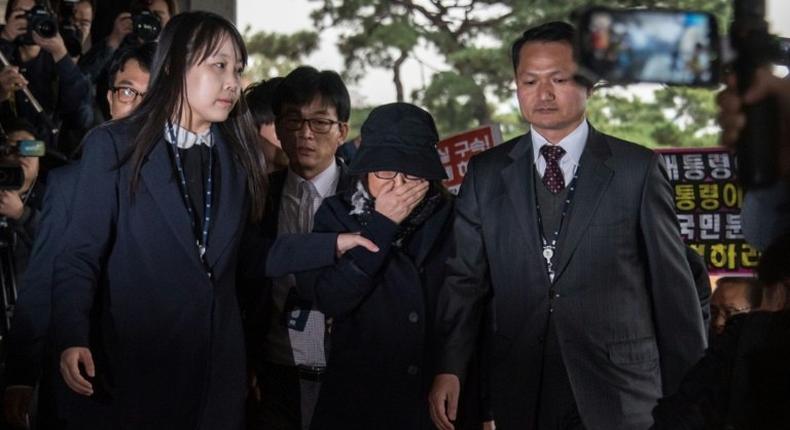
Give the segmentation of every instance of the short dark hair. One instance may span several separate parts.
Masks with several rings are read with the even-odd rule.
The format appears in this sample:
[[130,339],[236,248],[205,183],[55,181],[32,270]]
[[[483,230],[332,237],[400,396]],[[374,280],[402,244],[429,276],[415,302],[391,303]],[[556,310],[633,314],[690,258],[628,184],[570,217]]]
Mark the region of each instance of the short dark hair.
[[266,124],[274,122],[275,116],[273,109],[273,104],[276,91],[278,86],[285,79],[282,77],[276,77],[268,80],[263,80],[257,83],[251,85],[245,89],[244,94],[245,99],[253,117],[253,119],[257,127]]
[[778,238],[769,245],[762,254],[759,263],[757,270],[759,279],[764,285],[768,286],[781,283],[790,287],[790,234],[786,234]]
[[553,21],[536,26],[527,30],[517,39],[513,42],[511,50],[511,55],[514,71],[518,70],[520,50],[527,42],[567,42],[573,47],[576,34],[576,30],[574,26],[566,22],[560,21]]
[[128,61],[133,59],[137,61],[142,69],[150,72],[151,66],[157,45],[154,41],[138,45],[133,45],[127,46],[116,51],[112,57],[108,71],[108,88],[114,87],[117,74],[121,71]]
[[299,106],[303,106],[312,102],[317,96],[322,98],[324,102],[333,106],[337,112],[339,121],[348,122],[350,115],[350,98],[347,88],[338,73],[330,70],[319,71],[313,67],[301,66],[290,72],[279,85],[275,93],[273,109],[276,116],[282,115],[283,105],[288,104]]
[[3,129],[7,135],[15,132],[22,131],[27,132],[36,138],[38,133],[36,129],[33,124],[26,120],[22,118],[9,116],[10,117],[4,117],[1,122]]

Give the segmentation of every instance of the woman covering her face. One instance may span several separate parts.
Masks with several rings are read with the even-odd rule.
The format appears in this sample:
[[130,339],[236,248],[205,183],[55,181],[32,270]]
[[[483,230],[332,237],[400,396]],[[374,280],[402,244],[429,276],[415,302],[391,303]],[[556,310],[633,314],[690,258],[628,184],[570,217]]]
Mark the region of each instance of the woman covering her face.
[[326,199],[316,214],[314,232],[359,233],[376,244],[378,253],[358,246],[342,255],[333,266],[298,276],[298,290],[332,321],[328,364],[312,423],[312,429],[371,428],[411,429],[432,428],[428,416],[427,396],[433,372],[429,353],[433,342],[431,330],[437,294],[444,277],[444,264],[451,246],[452,200],[439,181],[446,177],[436,149],[438,137],[431,114],[411,104],[397,103],[374,108],[362,128],[362,144],[349,170],[359,178],[355,188],[344,194]]
[[55,264],[54,320],[61,372],[71,391],[63,409],[69,412],[68,424],[75,429],[240,429],[244,423],[245,369],[243,335],[235,287],[238,246],[246,223],[260,218],[264,203],[265,167],[262,154],[256,149],[256,133],[240,92],[240,75],[248,57],[241,36],[230,22],[209,12],[189,12],[174,17],[163,31],[152,66],[150,84],[143,101],[130,117],[95,128],[86,138],[65,249]]

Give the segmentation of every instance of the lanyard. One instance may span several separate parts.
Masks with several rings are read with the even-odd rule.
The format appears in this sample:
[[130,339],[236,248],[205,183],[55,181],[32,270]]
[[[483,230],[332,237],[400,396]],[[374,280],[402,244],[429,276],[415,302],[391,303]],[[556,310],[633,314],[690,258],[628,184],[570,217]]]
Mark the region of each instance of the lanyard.
[[176,142],[176,136],[171,123],[168,123],[168,128],[171,139],[171,145],[173,150],[177,173],[178,173],[180,186],[191,223],[193,232],[197,235],[196,243],[201,259],[204,259],[208,240],[208,235],[211,219],[212,197],[213,173],[213,148],[209,147],[209,155],[208,162],[209,166],[206,186],[204,190],[204,216],[201,236],[197,234],[197,230],[191,200],[189,196],[185,173],[179,151]]
[[[568,187],[568,192],[563,205],[560,221],[557,228],[551,235],[551,241],[545,237],[540,206],[537,194],[537,189],[535,189],[535,194],[538,224],[542,248],[542,255],[546,263],[546,270],[552,284],[556,274],[553,268],[552,260],[557,250],[557,243],[567,214],[574,196],[580,165],[577,165],[573,178]],[[537,181],[534,181],[534,185],[536,186]]]

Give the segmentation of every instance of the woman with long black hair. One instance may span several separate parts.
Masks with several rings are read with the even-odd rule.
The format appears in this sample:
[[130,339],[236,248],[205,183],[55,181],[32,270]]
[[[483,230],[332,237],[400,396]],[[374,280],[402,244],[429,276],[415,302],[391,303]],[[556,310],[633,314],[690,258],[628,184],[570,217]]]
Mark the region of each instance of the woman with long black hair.
[[256,148],[255,128],[240,93],[240,76],[248,56],[238,30],[225,19],[207,12],[190,12],[173,17],[161,35],[151,71],[151,81],[142,102],[129,118],[97,127],[86,138],[66,247],[55,265],[54,314],[61,371],[70,395],[63,407],[70,427],[84,429],[240,429],[243,425],[245,385],[244,341],[235,283],[240,241],[248,221],[259,221],[263,211],[266,172],[263,156]]

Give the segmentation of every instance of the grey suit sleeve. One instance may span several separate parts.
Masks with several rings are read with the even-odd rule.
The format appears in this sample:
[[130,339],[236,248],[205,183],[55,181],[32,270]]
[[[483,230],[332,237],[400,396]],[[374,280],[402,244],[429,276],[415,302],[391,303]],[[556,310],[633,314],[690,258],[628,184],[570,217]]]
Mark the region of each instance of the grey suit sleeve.
[[463,377],[470,358],[478,345],[478,337],[481,321],[490,293],[488,278],[488,262],[486,256],[482,227],[481,210],[478,194],[475,164],[474,159],[469,165],[455,208],[454,236],[455,240],[454,248],[448,261],[445,283],[439,294],[436,325],[438,366],[437,373],[450,373]]
[[652,298],[654,320],[659,349],[663,391],[664,395],[674,393],[685,373],[702,357],[706,344],[701,309],[693,278],[677,223],[672,192],[665,169],[658,155],[653,154],[643,187],[640,211],[640,228],[643,239],[649,271],[649,287]]

